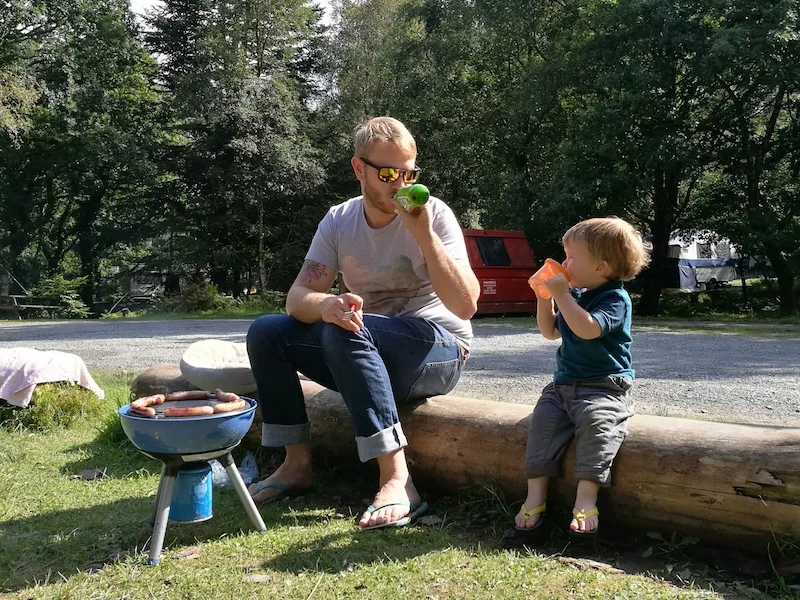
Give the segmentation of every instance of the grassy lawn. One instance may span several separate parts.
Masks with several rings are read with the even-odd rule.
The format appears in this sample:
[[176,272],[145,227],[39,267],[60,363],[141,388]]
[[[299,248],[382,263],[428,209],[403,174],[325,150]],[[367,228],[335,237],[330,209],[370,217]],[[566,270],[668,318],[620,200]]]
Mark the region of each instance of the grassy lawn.
[[[112,408],[127,402],[131,374],[97,374],[98,381],[108,395],[103,411],[92,405],[82,419],[68,419],[45,407],[64,403],[64,391],[36,393],[41,413],[23,423],[18,412],[2,409],[6,423],[0,429],[0,585],[0,598],[477,598],[671,599],[680,598],[800,598],[783,579],[768,575],[757,580],[725,572],[718,561],[695,563],[679,550],[684,544],[660,540],[649,546],[602,545],[580,550],[556,532],[536,550],[499,543],[514,510],[489,490],[459,490],[448,496],[429,497],[436,518],[401,530],[359,531],[355,518],[374,485],[362,474],[327,466],[319,470],[313,492],[260,508],[268,531],[255,533],[231,487],[214,490],[214,517],[205,523],[168,525],[163,561],[156,567],[145,566],[149,539],[148,522],[161,465],[137,451],[126,439]],[[103,475],[92,480],[85,475],[96,469]],[[81,411],[74,402],[68,412]]]

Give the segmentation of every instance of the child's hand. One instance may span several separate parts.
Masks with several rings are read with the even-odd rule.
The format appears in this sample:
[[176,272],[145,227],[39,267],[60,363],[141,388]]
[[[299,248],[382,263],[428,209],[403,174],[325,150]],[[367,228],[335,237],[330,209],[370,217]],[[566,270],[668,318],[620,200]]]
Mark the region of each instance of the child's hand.
[[559,273],[545,281],[545,284],[552,297],[555,298],[565,293],[569,293],[569,284],[565,276]]

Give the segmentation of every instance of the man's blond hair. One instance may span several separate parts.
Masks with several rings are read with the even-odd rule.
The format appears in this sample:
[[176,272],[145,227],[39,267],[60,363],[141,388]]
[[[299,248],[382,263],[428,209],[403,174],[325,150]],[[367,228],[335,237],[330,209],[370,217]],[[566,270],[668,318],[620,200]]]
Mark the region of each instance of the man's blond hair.
[[383,116],[370,119],[359,127],[355,135],[355,157],[367,157],[370,149],[375,142],[385,142],[396,146],[408,152],[416,154],[417,149],[415,140],[403,123],[393,117]]
[[630,224],[622,219],[614,217],[588,219],[573,226],[564,235],[561,241],[565,244],[579,241],[586,244],[590,252],[595,259],[608,263],[610,270],[608,279],[627,281],[633,279],[649,263],[650,259],[648,248],[643,242],[641,234]]

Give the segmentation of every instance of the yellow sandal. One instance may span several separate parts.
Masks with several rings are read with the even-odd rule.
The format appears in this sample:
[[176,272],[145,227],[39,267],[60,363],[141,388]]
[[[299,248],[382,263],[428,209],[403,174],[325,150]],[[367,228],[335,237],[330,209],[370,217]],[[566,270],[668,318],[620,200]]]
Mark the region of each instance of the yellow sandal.
[[[595,507],[585,512],[580,511],[574,508],[572,512],[574,518],[578,521],[579,527],[587,519],[593,516],[599,516],[599,510]],[[599,523],[597,528],[589,532],[572,529],[570,528],[571,532],[580,535],[591,535],[597,533],[597,529],[599,528]]]
[[[518,514],[518,515],[523,517],[525,522],[527,522],[529,518],[535,515],[546,512],[546,502],[541,505],[530,509],[525,509],[524,502]],[[532,531],[541,525],[543,521],[543,515],[533,527],[518,527],[515,525],[516,529],[520,531]]]

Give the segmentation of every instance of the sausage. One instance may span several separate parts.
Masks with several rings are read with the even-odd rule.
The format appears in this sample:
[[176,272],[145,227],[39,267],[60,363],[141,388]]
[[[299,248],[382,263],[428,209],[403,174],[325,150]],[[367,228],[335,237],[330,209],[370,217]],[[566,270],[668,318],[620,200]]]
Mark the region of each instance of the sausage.
[[205,416],[214,414],[214,408],[210,406],[194,406],[196,407],[178,408],[169,408],[164,411],[164,417],[182,417]]
[[196,400],[209,399],[211,395],[208,391],[198,390],[188,390],[184,391],[179,391],[170,393],[166,397],[167,401]]
[[141,397],[136,399],[131,402],[131,406],[137,408],[142,408],[151,406],[155,404],[160,404],[164,402],[165,398],[164,394],[157,394],[148,396]]
[[217,387],[214,394],[217,400],[226,403],[234,402],[238,402],[242,399],[237,394],[229,392],[225,392],[218,388]]
[[241,398],[237,401],[231,402],[222,402],[217,404],[213,407],[214,413],[221,413],[230,412],[234,411],[239,410],[247,406],[247,402]]
[[155,417],[156,413],[155,409],[148,407],[138,407],[131,404],[130,408],[130,412],[137,416],[153,418]]
[[136,399],[130,403],[130,409],[139,416],[144,416],[152,418],[155,417],[155,410],[151,406],[156,404],[160,404],[164,402],[164,394],[157,394],[155,395],[141,397]]

